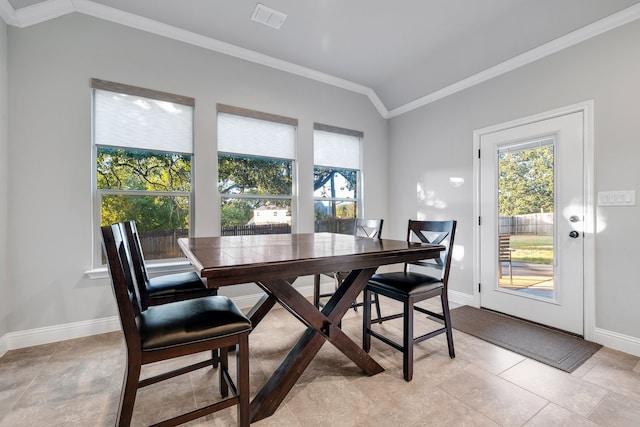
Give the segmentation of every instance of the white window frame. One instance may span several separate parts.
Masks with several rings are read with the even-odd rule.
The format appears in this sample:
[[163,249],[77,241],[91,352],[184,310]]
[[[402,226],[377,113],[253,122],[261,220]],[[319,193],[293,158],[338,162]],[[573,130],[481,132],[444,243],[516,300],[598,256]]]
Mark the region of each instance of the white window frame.
[[[217,208],[220,214],[220,223],[222,220],[221,203],[223,199],[254,199],[277,200],[288,200],[290,204],[291,214],[291,232],[294,233],[297,227],[297,187],[298,189],[296,174],[297,169],[296,164],[296,148],[298,123],[298,119],[228,105],[222,104],[217,104],[217,115],[226,114],[277,123],[292,126],[294,135],[291,149],[288,155],[284,156],[269,156],[264,153],[249,154],[246,149],[242,152],[237,152],[232,149],[224,147],[220,150],[219,130],[218,133],[218,141],[217,160],[220,154],[236,155],[266,159],[281,160],[291,161],[292,184],[291,195],[264,194],[231,194],[218,192],[220,202]],[[221,222],[219,225],[222,229]]]
[[[355,192],[356,192],[356,198],[322,197],[313,197],[314,207],[316,202],[355,202],[356,208],[354,214],[356,218],[363,216],[363,209],[364,203],[363,198],[362,167],[362,153],[364,133],[359,131],[328,125],[318,123],[314,123],[314,153],[313,170],[314,176],[316,167],[332,167],[337,169],[350,170],[356,171],[357,181]],[[355,159],[348,159],[346,167],[338,162],[322,162],[325,163],[334,163],[332,164],[318,164],[316,150],[316,131],[318,131],[358,138],[358,152]],[[341,162],[346,159],[340,159]],[[313,211],[315,213],[315,207]]]
[[[185,105],[195,109],[195,99],[188,97],[97,79],[91,79],[92,101],[92,178],[93,200],[93,220],[92,224],[93,234],[93,262],[94,268],[103,269],[101,235],[100,230],[102,219],[102,196],[123,194],[131,196],[139,195],[144,196],[156,196],[187,197],[189,201],[189,234],[192,234],[195,224],[195,176],[194,172],[195,158],[193,146],[193,138],[194,132],[193,119],[191,125],[191,144],[190,152],[175,152],[191,156],[191,173],[190,180],[191,184],[189,192],[175,191],[170,192],[135,190],[109,190],[97,188],[97,150],[95,126],[96,121],[95,100],[95,90],[106,91]],[[154,261],[150,264],[158,264],[151,270],[168,271],[177,270],[175,265],[188,264],[185,260],[163,259]],[[173,152],[159,148],[151,150],[155,152]],[[151,151],[148,149],[140,148],[139,151]]]

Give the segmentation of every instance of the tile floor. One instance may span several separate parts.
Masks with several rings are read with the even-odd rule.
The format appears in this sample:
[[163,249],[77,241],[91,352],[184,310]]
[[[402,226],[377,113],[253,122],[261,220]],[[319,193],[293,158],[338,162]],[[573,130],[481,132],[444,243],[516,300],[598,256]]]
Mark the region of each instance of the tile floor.
[[[392,423],[400,426],[640,426],[640,358],[606,348],[602,349],[572,374],[565,373],[454,330],[456,359],[448,358],[445,337],[439,336],[416,346],[414,380],[409,383],[402,380],[401,354],[373,339],[371,354],[387,371],[372,377],[364,376],[358,368],[330,345],[325,345],[273,416],[254,424],[261,426],[388,426]],[[125,361],[124,342],[119,332],[10,351],[0,358],[0,426],[82,426],[97,427],[114,425]],[[217,370],[203,369],[166,382],[144,388],[138,393],[133,425],[146,425],[206,403],[217,396]],[[281,308],[272,311],[250,336],[252,395],[271,373],[303,330],[302,325]],[[235,409],[230,408],[220,413],[187,425],[224,426],[235,425]],[[350,310],[343,322],[343,329],[360,343],[361,314]],[[388,321],[384,326],[388,333],[399,334],[398,325]],[[159,368],[153,365],[143,369],[143,374]],[[420,320],[420,327],[427,328],[428,320]],[[387,302],[383,310],[393,309]]]

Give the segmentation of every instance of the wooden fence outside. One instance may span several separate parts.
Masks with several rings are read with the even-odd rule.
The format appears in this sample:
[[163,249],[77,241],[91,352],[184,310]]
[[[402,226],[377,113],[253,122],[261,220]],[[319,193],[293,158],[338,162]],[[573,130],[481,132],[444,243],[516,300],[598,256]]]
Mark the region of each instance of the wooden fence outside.
[[319,220],[315,220],[314,231],[317,232],[326,232],[344,234],[352,234],[354,229],[355,223],[355,218],[344,219],[332,218],[327,219]]
[[139,231],[139,236],[145,259],[158,259],[179,258],[184,257],[184,254],[177,244],[177,239],[180,238],[188,237],[188,229],[177,229],[173,230],[161,230]]
[[538,214],[531,214],[508,216],[499,216],[499,234],[524,235],[552,235],[554,227],[554,213],[540,213]]
[[[159,259],[182,258],[184,254],[177,244],[177,239],[188,237],[188,229],[178,229],[174,230],[161,230],[139,231],[139,236],[146,260]],[[272,234],[287,234],[291,233],[291,226],[288,224],[268,224],[264,225],[246,225],[242,226],[226,227],[222,229],[221,236],[257,235]]]
[[[146,259],[157,259],[180,258],[185,256],[177,244],[177,238],[188,237],[188,229],[177,229],[175,230],[162,230],[140,231],[139,236]],[[553,213],[544,213],[542,214],[534,214],[499,217],[499,234],[524,235],[553,235]],[[263,225],[246,225],[222,228],[221,236],[280,234],[291,234],[291,228],[290,224],[267,224]],[[346,234],[351,234],[353,230],[355,219],[332,219],[316,220],[314,226],[314,232],[328,232]]]
[[229,227],[223,227],[221,234],[223,236],[255,235],[278,234],[291,234],[291,226],[288,224],[265,224],[263,225],[245,225]]

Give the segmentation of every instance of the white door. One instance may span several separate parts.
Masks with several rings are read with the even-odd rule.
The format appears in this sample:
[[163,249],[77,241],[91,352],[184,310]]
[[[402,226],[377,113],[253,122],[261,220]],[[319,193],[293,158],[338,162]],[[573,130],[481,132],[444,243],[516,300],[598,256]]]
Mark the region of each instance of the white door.
[[479,187],[480,306],[486,308],[582,335],[584,331],[583,311],[584,307],[584,242],[583,235],[585,218],[583,157],[584,133],[584,112],[580,111],[497,130],[480,136]]

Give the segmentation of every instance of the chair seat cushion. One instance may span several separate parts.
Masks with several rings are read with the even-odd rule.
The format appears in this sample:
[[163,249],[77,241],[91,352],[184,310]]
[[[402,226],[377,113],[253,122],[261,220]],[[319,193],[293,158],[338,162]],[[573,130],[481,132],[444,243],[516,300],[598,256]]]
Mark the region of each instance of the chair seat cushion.
[[191,271],[189,272],[170,274],[150,278],[146,288],[150,298],[189,292],[206,290],[206,286],[195,271]]
[[393,292],[399,292],[408,295],[413,295],[431,291],[444,287],[441,279],[423,274],[412,272],[394,272],[390,273],[374,274],[368,282],[368,288],[374,292],[378,289],[387,290]]
[[148,350],[169,347],[186,343],[234,334],[239,332],[251,330],[251,322],[229,298],[224,296],[210,296],[205,297],[153,306],[142,312],[139,318],[139,329],[143,350]]

